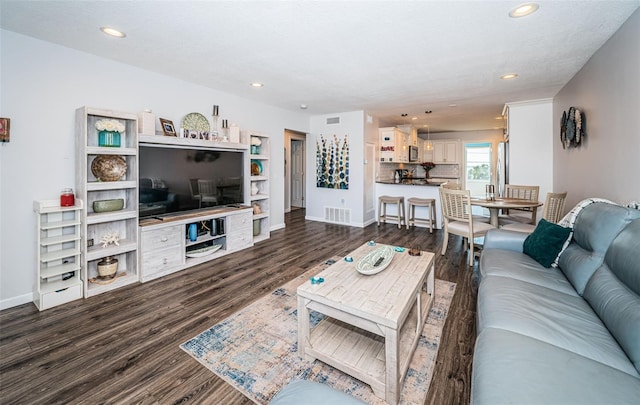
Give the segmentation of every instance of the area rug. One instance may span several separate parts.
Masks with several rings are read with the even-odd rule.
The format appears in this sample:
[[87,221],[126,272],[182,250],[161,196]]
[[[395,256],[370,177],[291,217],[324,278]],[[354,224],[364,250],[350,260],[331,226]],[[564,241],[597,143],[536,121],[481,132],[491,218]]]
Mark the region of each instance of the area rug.
[[[310,362],[299,356],[297,350],[297,287],[322,270],[341,258],[334,258],[313,268],[183,344],[179,346],[203,365],[258,404],[267,404],[274,395],[291,380],[304,379],[320,382],[347,393],[370,404],[385,404],[383,400],[375,396],[368,385],[319,361]],[[423,404],[431,381],[441,335],[447,314],[455,289],[455,283],[435,279],[436,297],[423,329],[403,385],[400,404]],[[324,315],[312,312],[312,328],[322,319]]]

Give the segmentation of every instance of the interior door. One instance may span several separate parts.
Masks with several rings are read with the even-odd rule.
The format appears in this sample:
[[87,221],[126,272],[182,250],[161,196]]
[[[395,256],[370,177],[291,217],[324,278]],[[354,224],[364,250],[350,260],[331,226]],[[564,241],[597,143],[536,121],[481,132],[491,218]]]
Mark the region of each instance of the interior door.
[[304,141],[292,139],[291,144],[291,207],[305,207],[304,184]]

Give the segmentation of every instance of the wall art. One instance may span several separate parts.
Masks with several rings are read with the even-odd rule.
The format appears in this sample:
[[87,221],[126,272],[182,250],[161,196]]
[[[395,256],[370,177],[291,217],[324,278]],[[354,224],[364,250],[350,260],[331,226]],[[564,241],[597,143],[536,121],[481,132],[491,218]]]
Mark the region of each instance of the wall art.
[[10,119],[8,118],[0,118],[0,142],[9,142],[10,140]]
[[316,160],[317,177],[316,182],[318,188],[349,189],[349,154],[348,137],[346,134],[341,141],[335,134],[332,139],[326,139],[320,134],[320,139],[317,143]]
[[574,107],[570,107],[568,111],[564,111],[560,123],[560,139],[564,150],[565,149],[571,147],[576,147],[580,145],[586,135],[586,118],[584,112]]

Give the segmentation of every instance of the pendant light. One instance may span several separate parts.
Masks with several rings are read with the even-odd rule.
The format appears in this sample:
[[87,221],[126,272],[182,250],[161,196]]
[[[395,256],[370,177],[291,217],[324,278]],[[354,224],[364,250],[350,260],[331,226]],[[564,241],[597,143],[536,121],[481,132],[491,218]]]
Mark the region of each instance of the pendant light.
[[433,145],[431,141],[430,140],[430,133],[429,126],[427,126],[428,136],[428,138],[425,144],[425,150],[431,151],[432,149],[433,151]]

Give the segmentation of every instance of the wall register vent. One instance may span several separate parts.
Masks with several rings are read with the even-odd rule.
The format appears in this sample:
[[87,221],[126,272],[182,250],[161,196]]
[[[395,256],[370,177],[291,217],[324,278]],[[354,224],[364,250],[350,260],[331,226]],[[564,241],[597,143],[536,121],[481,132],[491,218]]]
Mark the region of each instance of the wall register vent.
[[326,119],[326,124],[340,124],[340,117],[330,117]]
[[333,207],[329,207],[325,206],[324,209],[325,214],[324,219],[328,222],[340,224],[350,225],[350,220],[351,210],[348,208]]

